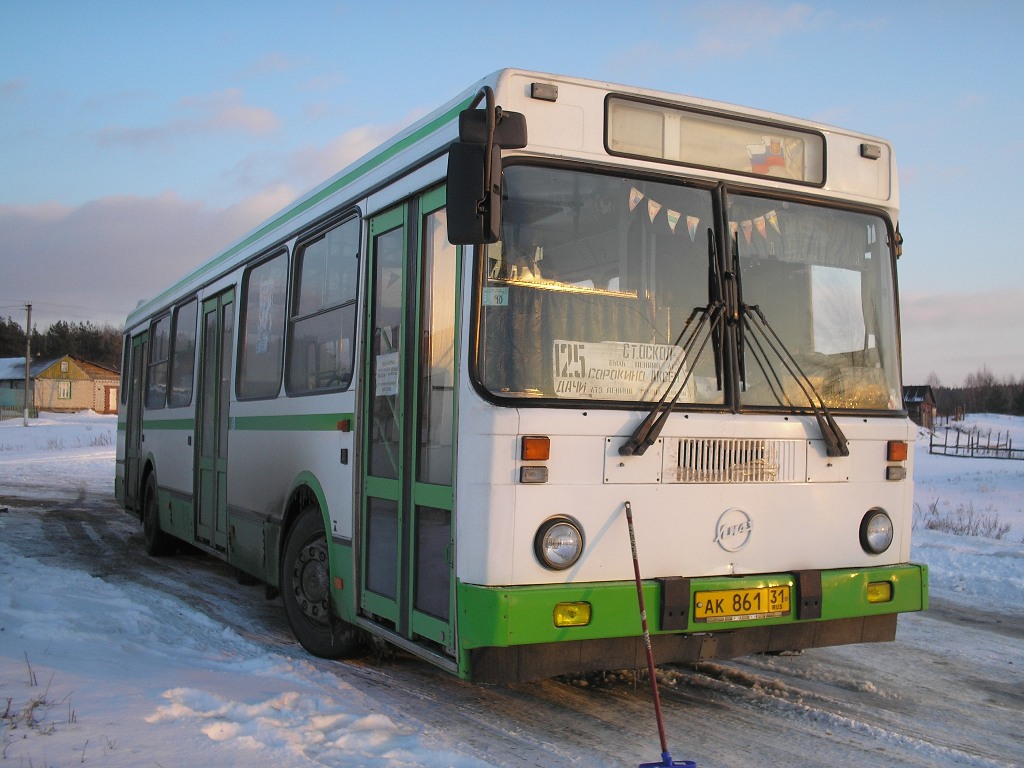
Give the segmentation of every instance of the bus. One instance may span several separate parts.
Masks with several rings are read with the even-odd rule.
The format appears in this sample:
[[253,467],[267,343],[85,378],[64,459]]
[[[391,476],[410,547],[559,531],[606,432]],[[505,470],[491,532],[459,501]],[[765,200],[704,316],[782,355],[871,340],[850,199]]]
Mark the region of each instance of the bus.
[[[508,68],[485,78],[311,191],[128,315],[125,332],[115,487],[120,505],[140,519],[147,553],[161,555],[182,541],[223,560],[279,597],[297,641],[316,657],[351,658],[368,640],[385,643],[470,681],[499,684],[607,669],[644,667],[638,592],[644,597],[658,664],[895,639],[898,614],[927,608],[927,567],[911,562],[913,427],[903,406],[896,266],[901,250],[893,147],[884,140],[796,118],[653,90]],[[626,507],[632,509],[641,577],[634,581]]]

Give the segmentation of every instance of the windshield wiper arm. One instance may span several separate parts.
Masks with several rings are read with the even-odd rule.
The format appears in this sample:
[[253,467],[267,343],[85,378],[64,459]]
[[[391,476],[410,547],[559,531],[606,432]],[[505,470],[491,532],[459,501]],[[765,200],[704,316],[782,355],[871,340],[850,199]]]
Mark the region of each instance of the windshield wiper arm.
[[[751,306],[743,304],[741,309],[745,327],[751,331],[751,336],[762,356],[755,357],[777,400],[782,404],[782,399],[772,384],[764,365],[767,365],[786,400],[793,405],[785,393],[785,389],[775,369],[769,361],[761,342],[762,338],[766,342],[772,353],[781,361],[787,372],[797,383],[811,407],[826,446],[826,454],[831,457],[848,456],[850,452],[847,438],[833,418],[823,399],[769,322],[758,305]],[[758,322],[750,323],[752,317]]]
[[645,418],[623,445],[619,449],[619,454],[624,456],[641,455],[657,440],[669,415],[685,389],[694,369],[691,365],[669,402],[668,397],[682,371],[691,357],[690,353],[706,325],[708,329],[694,359],[699,358],[711,337],[712,331],[721,321],[724,314],[724,304],[719,301],[702,308],[695,308],[687,320],[675,344],[677,346],[693,320],[699,315],[700,320],[683,345],[683,351],[662,396]]

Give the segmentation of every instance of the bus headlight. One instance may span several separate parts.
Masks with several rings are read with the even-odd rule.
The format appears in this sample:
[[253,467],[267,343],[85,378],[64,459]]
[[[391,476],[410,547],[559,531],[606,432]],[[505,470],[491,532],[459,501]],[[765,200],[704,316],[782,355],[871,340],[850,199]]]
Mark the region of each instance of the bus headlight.
[[873,508],[865,515],[860,526],[860,541],[864,550],[870,554],[880,554],[886,551],[893,541],[894,531],[892,521],[886,512],[878,508]]
[[565,517],[555,517],[544,522],[539,528],[535,537],[534,546],[537,558],[546,567],[553,570],[563,570],[570,567],[579,559],[584,545],[583,534],[577,522]]

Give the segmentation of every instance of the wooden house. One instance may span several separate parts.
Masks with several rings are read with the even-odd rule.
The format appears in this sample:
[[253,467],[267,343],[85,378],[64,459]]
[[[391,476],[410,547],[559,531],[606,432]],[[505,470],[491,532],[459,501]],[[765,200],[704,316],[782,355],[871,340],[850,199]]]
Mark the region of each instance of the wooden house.
[[928,429],[934,429],[937,412],[935,397],[932,389],[928,384],[919,386],[903,386],[903,393],[904,405],[912,421],[921,426]]
[[[98,413],[117,413],[119,398],[120,376],[117,371],[68,355],[55,359],[32,361],[29,369],[30,403],[40,411],[69,411],[92,410]],[[0,406],[19,408],[24,408],[25,358],[0,358]]]

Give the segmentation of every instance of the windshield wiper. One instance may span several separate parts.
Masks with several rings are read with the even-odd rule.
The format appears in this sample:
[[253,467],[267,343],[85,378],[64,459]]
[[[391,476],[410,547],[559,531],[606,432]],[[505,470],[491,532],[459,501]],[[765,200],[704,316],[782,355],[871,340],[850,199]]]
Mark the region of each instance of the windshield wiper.
[[[619,454],[624,456],[643,455],[649,447],[656,442],[673,408],[681,396],[693,372],[693,366],[690,366],[670,402],[668,397],[681,373],[689,360],[699,358],[709,340],[715,337],[715,350],[720,350],[720,328],[725,311],[725,306],[722,300],[722,282],[718,267],[718,259],[713,230],[708,229],[709,287],[710,302],[704,307],[697,307],[689,315],[673,346],[678,346],[695,318],[699,315],[700,320],[683,345],[683,351],[662,396],[637,428],[619,449]],[[695,358],[691,358],[690,353],[704,327],[708,329]],[[716,353],[716,367],[718,358]]]
[[700,320],[683,345],[683,352],[660,399],[633,433],[619,449],[619,454],[624,456],[643,455],[649,447],[655,443],[659,436],[669,415],[685,389],[694,369],[690,366],[670,401],[668,397],[681,373],[691,358],[690,353],[704,327],[709,326],[706,333],[694,359],[699,358],[711,337],[711,329],[718,325],[724,315],[724,306],[720,301],[705,307],[695,308],[687,320],[682,331],[676,341],[677,346],[691,323],[699,314]]
[[757,305],[749,306],[744,304],[741,308],[744,326],[751,334],[751,339],[760,353],[753,355],[780,405],[786,400],[786,404],[794,406],[788,396],[777,372],[770,362],[762,341],[766,342],[769,349],[782,363],[790,377],[797,383],[811,407],[826,446],[826,454],[831,457],[848,456],[850,452],[847,438],[833,418],[824,401],[810,380]]

